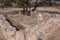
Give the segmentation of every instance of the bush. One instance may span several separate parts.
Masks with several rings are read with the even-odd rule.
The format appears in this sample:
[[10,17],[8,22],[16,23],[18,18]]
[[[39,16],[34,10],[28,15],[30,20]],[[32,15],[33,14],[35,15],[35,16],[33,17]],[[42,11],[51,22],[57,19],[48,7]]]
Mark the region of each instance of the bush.
[[12,2],[16,2],[13,0],[4,0],[4,5],[7,6],[12,6]]

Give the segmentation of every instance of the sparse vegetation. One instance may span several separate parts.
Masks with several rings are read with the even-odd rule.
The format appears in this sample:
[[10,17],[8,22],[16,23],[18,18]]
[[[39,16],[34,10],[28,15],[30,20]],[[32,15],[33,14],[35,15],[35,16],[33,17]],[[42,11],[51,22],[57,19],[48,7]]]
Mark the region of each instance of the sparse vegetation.
[[[31,5],[30,0],[1,0],[0,2],[4,3],[5,6],[11,6],[12,8],[12,2],[17,3],[18,7],[24,7],[24,5],[28,5],[26,6],[31,7],[33,6],[34,7],[38,1],[38,0],[37,1],[32,3]],[[36,5],[41,6],[51,6],[56,5],[55,2],[57,1],[51,2],[51,0],[42,0],[42,2],[40,2]],[[59,1],[60,1],[60,0],[56,0]]]

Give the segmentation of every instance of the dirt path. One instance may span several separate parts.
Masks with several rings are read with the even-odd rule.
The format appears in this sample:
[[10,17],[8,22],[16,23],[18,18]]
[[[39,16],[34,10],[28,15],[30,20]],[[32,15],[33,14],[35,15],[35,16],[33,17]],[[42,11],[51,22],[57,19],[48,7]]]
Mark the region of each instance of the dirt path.
[[[60,12],[60,9],[55,7],[37,7],[37,10],[40,11],[53,11]],[[0,9],[0,12],[6,12],[17,11],[21,11],[23,9],[21,8],[8,8],[4,9]],[[32,8],[31,7],[31,9],[32,9]]]

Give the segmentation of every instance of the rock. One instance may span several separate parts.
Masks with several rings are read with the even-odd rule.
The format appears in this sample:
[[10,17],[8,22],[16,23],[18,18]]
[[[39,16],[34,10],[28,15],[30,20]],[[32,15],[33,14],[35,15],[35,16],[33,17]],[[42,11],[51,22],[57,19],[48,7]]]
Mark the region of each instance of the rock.
[[19,30],[25,30],[25,27],[24,26],[20,24],[16,24],[16,29]]
[[0,29],[0,40],[6,40],[6,39],[1,30],[1,27]]
[[15,32],[16,32],[15,28],[11,27],[7,28],[5,29],[7,30],[5,30],[8,36],[10,37],[15,36]]
[[55,18],[56,16],[57,15],[46,13],[44,13],[43,16],[43,20],[50,20],[51,18]]
[[15,35],[16,29],[9,24],[5,19],[3,15],[1,15],[0,20],[0,27],[3,34],[6,39],[7,39]]
[[6,40],[15,40],[15,38],[9,38]]
[[43,20],[43,18],[42,14],[38,14],[38,20],[41,21]]
[[37,40],[37,37],[36,33],[31,31],[31,32],[26,34],[26,40]]
[[20,30],[21,31],[17,31],[16,34],[16,40],[25,40],[24,37],[24,32]]

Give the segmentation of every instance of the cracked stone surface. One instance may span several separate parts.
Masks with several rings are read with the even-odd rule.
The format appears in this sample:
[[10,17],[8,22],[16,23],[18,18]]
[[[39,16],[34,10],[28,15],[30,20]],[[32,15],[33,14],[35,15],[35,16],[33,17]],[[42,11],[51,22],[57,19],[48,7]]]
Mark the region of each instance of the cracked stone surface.
[[[14,11],[15,14],[11,15],[11,14],[7,15],[7,19],[9,19],[13,23],[13,25],[15,25],[16,27],[11,26],[10,23],[6,20],[6,17],[3,14],[0,14],[0,30],[2,31],[0,33],[1,36],[0,36],[0,39],[5,40],[6,39],[6,40],[59,40],[60,39],[60,14],[52,14],[52,13],[49,13],[49,12],[47,13],[47,12],[40,12],[37,10],[33,12],[31,12],[31,16],[27,16],[27,15],[22,15],[20,11],[17,15]],[[54,10],[55,11],[57,10],[58,13],[60,9],[56,9]],[[45,11],[45,9],[44,10],[42,10],[43,8],[40,8],[40,11],[42,10],[42,11]],[[17,27],[19,29],[19,31],[16,30]],[[51,11],[52,9],[51,7],[50,10],[47,11]],[[49,9],[48,7],[46,10]],[[10,11],[10,13],[13,13]],[[3,12],[4,13],[5,11]],[[9,13],[9,12],[6,12]],[[35,13],[33,14],[33,13]],[[33,16],[33,15],[35,15]],[[3,39],[3,38],[5,38]],[[11,9],[10,9],[11,10]],[[6,15],[6,14],[5,14]]]

